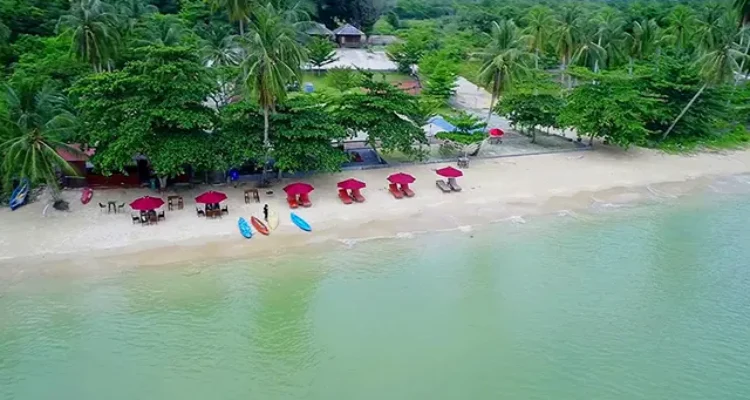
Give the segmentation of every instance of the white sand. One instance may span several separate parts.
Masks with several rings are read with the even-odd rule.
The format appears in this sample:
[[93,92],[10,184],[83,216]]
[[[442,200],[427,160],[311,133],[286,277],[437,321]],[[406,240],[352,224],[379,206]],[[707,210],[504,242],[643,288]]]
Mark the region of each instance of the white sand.
[[[64,197],[71,202],[71,211],[66,213],[49,210],[46,217],[42,215],[46,202],[38,201],[13,212],[6,208],[0,210],[0,265],[47,261],[62,257],[84,260],[90,255],[137,253],[152,256],[169,253],[169,248],[179,248],[163,261],[206,256],[227,256],[241,253],[247,249],[281,251],[290,243],[317,243],[335,240],[388,236],[435,229],[466,229],[470,226],[534,212],[554,212],[565,209],[584,208],[596,200],[629,201],[627,195],[605,192],[609,189],[643,187],[654,183],[695,181],[702,177],[750,173],[750,151],[688,156],[668,155],[649,150],[633,149],[627,152],[600,147],[597,151],[472,161],[471,166],[458,181],[464,189],[461,193],[444,194],[435,187],[436,170],[445,164],[407,166],[401,170],[418,178],[412,186],[417,194],[415,198],[396,200],[386,191],[386,178],[394,169],[359,171],[330,175],[320,175],[304,180],[317,187],[311,196],[314,207],[297,211],[315,228],[312,234],[302,232],[291,224],[282,189],[285,182],[274,187],[276,194],[271,198],[261,197],[281,216],[281,226],[271,237],[256,237],[249,241],[240,237],[237,226],[237,217],[258,215],[263,203],[244,205],[243,188],[213,187],[229,194],[230,215],[214,221],[196,217],[193,197],[209,187],[178,193],[186,199],[184,211],[167,211],[166,220],[152,226],[132,225],[128,206],[121,215],[101,212],[97,203],[112,200],[128,203],[139,196],[153,193],[147,190],[97,190],[91,203],[83,207],[79,201],[80,191],[66,191]],[[353,176],[369,184],[363,193],[367,198],[367,203],[343,205],[337,197],[336,182]]]

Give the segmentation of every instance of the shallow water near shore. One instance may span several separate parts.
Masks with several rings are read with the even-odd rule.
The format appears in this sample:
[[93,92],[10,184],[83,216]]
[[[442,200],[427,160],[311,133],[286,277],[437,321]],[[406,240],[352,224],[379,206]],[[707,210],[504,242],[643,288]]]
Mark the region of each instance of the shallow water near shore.
[[363,241],[320,251],[249,260],[162,267],[130,268],[84,276],[38,277],[0,287],[0,399],[400,399],[666,399],[745,399],[750,397],[750,198],[727,189],[742,181],[717,181],[710,193],[622,208],[610,203],[593,203],[591,213],[562,212],[557,215],[512,220],[473,231],[440,232],[399,239]]

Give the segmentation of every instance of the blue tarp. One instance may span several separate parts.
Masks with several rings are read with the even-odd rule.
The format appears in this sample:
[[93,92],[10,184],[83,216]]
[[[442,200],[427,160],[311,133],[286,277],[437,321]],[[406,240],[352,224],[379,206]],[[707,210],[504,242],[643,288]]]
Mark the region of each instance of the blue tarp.
[[436,116],[429,119],[427,123],[433,124],[443,130],[448,132],[452,132],[456,131],[457,128],[453,125],[447,121],[441,116]]

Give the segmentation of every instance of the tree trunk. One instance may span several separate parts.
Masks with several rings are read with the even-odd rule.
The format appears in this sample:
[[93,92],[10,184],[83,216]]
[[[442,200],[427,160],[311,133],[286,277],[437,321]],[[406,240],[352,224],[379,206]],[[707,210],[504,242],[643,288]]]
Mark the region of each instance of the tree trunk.
[[245,35],[244,34],[244,23],[243,19],[240,19],[239,22],[239,31],[241,36]]
[[536,55],[535,64],[536,70],[539,70],[539,62],[540,54],[540,50],[537,46],[536,51]]
[[633,74],[634,60],[632,56],[629,56],[629,61],[628,70],[629,76],[632,76]]
[[690,101],[663,135],[661,139],[662,141],[666,139],[668,135],[669,135],[676,125],[682,118],[686,114],[689,109],[703,92],[706,88],[708,84],[706,82]]
[[493,113],[493,109],[496,101],[498,97],[500,89],[502,74],[500,73],[496,73],[494,78],[493,85],[490,107],[486,122],[486,126],[489,126],[490,121]]
[[[737,76],[735,79],[735,86],[738,86],[742,78],[742,73],[744,69],[746,60],[744,57],[740,65]],[[750,41],[748,41],[747,46],[746,46],[743,54],[746,55],[750,52]],[[744,37],[743,35],[743,39],[744,41]],[[744,76],[747,77],[747,75]],[[741,43],[740,46],[742,45]]]
[[264,163],[263,167],[262,180],[265,181],[266,174],[266,170],[270,160],[270,144],[269,131],[270,127],[269,120],[269,106],[265,105],[263,109],[264,119],[264,143],[263,141],[264,149]]

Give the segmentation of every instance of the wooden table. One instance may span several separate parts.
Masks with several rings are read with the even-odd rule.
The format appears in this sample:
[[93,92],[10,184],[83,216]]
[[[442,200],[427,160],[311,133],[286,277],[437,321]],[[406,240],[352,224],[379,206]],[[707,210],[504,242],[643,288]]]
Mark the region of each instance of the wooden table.
[[172,211],[174,207],[174,200],[176,200],[178,210],[182,210],[184,208],[184,204],[182,196],[178,196],[174,195],[175,196],[168,196],[168,208],[171,212]]

